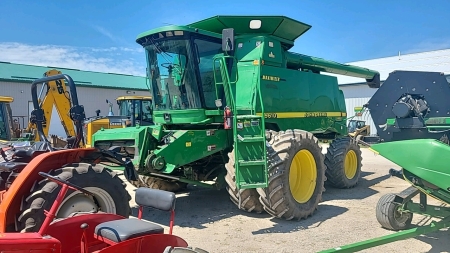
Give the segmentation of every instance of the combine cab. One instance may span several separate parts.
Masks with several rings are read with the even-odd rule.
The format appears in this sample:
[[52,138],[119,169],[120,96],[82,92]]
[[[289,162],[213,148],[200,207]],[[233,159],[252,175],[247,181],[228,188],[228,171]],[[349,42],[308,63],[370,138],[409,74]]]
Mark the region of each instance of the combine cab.
[[[299,219],[308,217],[315,211],[322,196],[325,178],[335,187],[348,188],[357,185],[361,169],[361,153],[359,147],[353,139],[348,137],[344,96],[338,85],[336,77],[320,74],[325,72],[363,78],[371,88],[379,88],[379,73],[368,69],[342,64],[288,51],[293,46],[296,39],[310,29],[310,25],[282,16],[217,16],[184,26],[168,26],[154,29],[139,35],[136,42],[144,47],[148,63],[148,75],[152,96],[154,125],[100,130],[93,135],[94,147],[105,149],[111,148],[132,160],[140,180],[132,181],[133,185],[175,191],[190,184],[216,188],[226,187],[233,202],[242,210],[260,212],[265,211],[274,216],[285,219]],[[331,141],[327,154],[323,156],[318,139]]]

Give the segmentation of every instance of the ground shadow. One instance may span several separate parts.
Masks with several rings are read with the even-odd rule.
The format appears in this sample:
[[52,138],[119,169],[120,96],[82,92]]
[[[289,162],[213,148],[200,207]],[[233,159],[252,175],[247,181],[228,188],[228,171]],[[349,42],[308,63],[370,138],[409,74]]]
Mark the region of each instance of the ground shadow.
[[333,218],[346,212],[348,209],[343,207],[321,204],[318,208],[314,215],[305,219],[298,221],[289,221],[273,218],[272,217],[272,221],[276,223],[270,228],[264,228],[251,232],[255,235],[257,234],[278,233],[287,233],[299,231],[319,227],[322,223],[331,218]]
[[[208,189],[200,187],[190,186],[186,192],[177,193],[175,222],[177,226],[201,229],[206,228],[204,224],[209,224],[238,215],[243,215],[248,217],[261,218],[270,218],[271,216],[264,212],[259,214],[254,212],[250,213],[240,210],[230,201],[228,193],[225,189],[221,190]],[[144,210],[143,218],[157,223],[169,225],[170,213],[148,208]],[[132,207],[132,216],[137,216],[138,211],[138,207]]]
[[[364,199],[378,192],[369,187],[389,178],[389,175],[382,176],[368,181],[365,177],[372,175],[374,173],[362,172],[360,181],[356,188],[346,189],[337,189],[328,186],[326,191],[323,195],[323,200],[318,209],[313,216],[301,221],[286,221],[278,218],[274,218],[265,212],[259,214],[253,212],[249,213],[238,209],[236,205],[230,201],[228,193],[225,189],[218,190],[189,185],[186,191],[177,192],[177,196],[175,222],[177,226],[201,229],[205,228],[210,224],[239,215],[245,216],[250,218],[269,219],[275,223],[273,227],[261,229],[253,232],[254,234],[273,233],[282,233],[302,230],[307,229],[312,225],[317,226],[328,219],[344,213],[349,209],[331,205],[323,201],[335,200]],[[170,214],[167,212],[146,208],[142,218],[164,225],[169,225]],[[137,217],[138,211],[138,207],[133,207],[131,215]]]
[[[186,227],[200,229],[205,229],[207,224],[212,224],[218,221],[231,218],[235,216],[242,215],[250,218],[265,219],[270,219],[275,223],[273,227],[261,229],[253,232],[253,234],[276,233],[283,233],[302,230],[310,228],[311,226],[316,227],[326,220],[344,213],[349,209],[341,207],[324,204],[320,204],[314,215],[303,220],[297,221],[287,221],[273,217],[265,212],[260,213],[250,212],[246,212],[238,209],[236,205],[230,201],[229,196],[226,190],[220,190],[206,189],[201,187],[189,186],[187,192],[177,193],[175,224],[180,227]],[[150,221],[169,226],[170,213],[150,208],[144,208],[143,218]],[[137,217],[138,213],[138,206],[132,208],[132,216]]]
[[450,231],[447,229],[448,230],[444,230],[433,232],[428,234],[415,237],[415,239],[419,240],[430,245],[432,248],[427,252],[432,253],[449,252],[450,248],[450,242],[448,239],[450,235]]
[[342,189],[336,188],[332,186],[328,183],[325,184],[326,191],[323,195],[323,201],[336,200],[345,200],[360,199],[364,199],[378,193],[379,192],[369,187],[379,183],[391,177],[392,176],[388,174],[369,180],[366,177],[375,173],[371,172],[361,172],[361,176],[359,182],[355,187],[347,189]]

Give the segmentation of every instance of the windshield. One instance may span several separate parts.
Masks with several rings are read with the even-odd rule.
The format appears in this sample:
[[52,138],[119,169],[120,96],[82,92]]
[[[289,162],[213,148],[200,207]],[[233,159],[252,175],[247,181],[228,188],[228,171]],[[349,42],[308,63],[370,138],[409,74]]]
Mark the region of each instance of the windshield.
[[355,130],[361,128],[365,126],[365,122],[363,121],[357,121],[351,120],[353,121],[349,121],[348,127],[348,131],[351,132],[357,131]]
[[148,121],[151,122],[152,120],[151,105],[151,100],[132,100],[129,99],[125,100],[120,100],[119,103],[119,115],[124,116],[131,117],[134,107],[134,116],[136,120],[144,121]]
[[[222,52],[222,46],[220,40],[215,42],[198,39],[194,39],[194,44],[197,50],[198,50],[199,72],[201,80],[202,89],[204,96],[205,104],[206,108],[217,108],[215,104],[216,96],[214,79],[213,70],[213,57],[218,54]],[[220,76],[220,73],[216,73],[216,76]]]
[[151,82],[151,92],[153,93],[154,105],[154,110],[171,110],[194,109],[201,108],[201,102],[198,89],[197,82],[195,75],[195,60],[192,56],[191,49],[189,45],[189,40],[183,39],[170,39],[155,42],[145,47],[148,54],[149,70],[149,74]]

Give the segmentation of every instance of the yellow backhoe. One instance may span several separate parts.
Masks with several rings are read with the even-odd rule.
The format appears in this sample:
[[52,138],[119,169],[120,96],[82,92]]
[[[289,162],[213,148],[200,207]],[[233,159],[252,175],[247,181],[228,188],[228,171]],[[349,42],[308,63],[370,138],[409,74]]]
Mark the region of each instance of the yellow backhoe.
[[[74,124],[70,117],[71,99],[72,96],[77,96],[77,94],[72,94],[67,90],[65,80],[61,79],[62,80],[50,81],[42,85],[39,95],[35,96],[32,96],[33,103],[37,103],[38,107],[44,111],[44,122],[42,122],[44,136],[49,136],[49,131],[53,108],[54,105],[57,112],[68,139],[73,138],[76,134]],[[1,113],[0,118],[0,139],[4,145],[14,145],[14,143],[25,141],[34,142],[41,141],[41,137],[37,134],[37,127],[32,118],[31,117],[25,130],[22,128],[17,120],[13,120],[10,103],[14,101],[12,97],[0,97],[0,109]],[[51,136],[55,147],[63,147],[67,145],[67,141],[61,140],[55,136]],[[52,69],[43,74],[46,77],[62,74],[59,70]],[[85,144],[80,143],[82,148]]]
[[18,139],[20,136],[20,126],[17,126],[18,122],[15,125],[12,116],[12,111],[10,105],[13,101],[13,97],[4,96],[0,96],[0,141],[2,142],[6,142],[14,139]]

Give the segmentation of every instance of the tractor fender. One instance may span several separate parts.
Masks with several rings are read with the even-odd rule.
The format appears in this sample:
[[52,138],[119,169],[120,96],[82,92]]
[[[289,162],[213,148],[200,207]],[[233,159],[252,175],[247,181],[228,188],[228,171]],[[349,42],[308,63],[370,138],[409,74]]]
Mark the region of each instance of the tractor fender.
[[9,189],[1,193],[0,214],[0,233],[8,232],[8,227],[14,225],[15,221],[15,216],[20,210],[23,196],[29,195],[35,181],[39,181],[44,179],[37,172],[49,172],[64,166],[69,163],[75,163],[80,162],[82,158],[87,156],[89,154],[98,150],[94,148],[85,148],[83,149],[70,149],[53,151],[44,153],[37,156],[29,163],[25,167],[14,181]]

